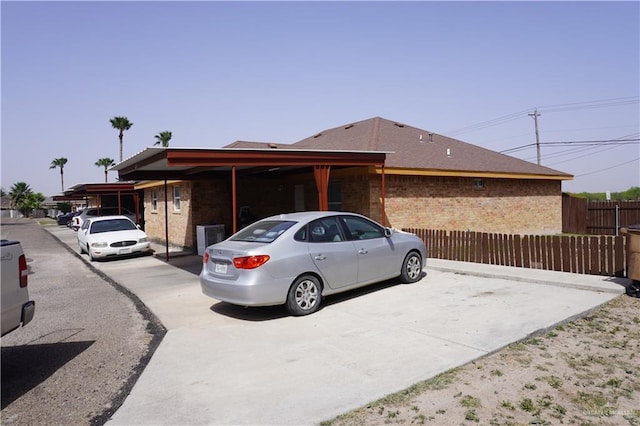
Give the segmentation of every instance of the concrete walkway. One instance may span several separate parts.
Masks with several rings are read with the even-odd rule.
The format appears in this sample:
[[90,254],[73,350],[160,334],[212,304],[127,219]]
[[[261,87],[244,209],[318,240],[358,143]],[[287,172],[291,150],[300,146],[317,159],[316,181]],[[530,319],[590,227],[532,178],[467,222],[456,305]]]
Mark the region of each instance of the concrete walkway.
[[[222,303],[201,294],[199,284],[200,257],[192,255],[173,256],[167,264],[160,256],[91,263],[95,267],[138,296],[169,330],[128,397],[109,422],[115,425],[150,424],[156,425],[193,424],[233,425],[307,425],[316,424],[500,349],[507,345],[580,316],[623,293],[627,280],[574,274],[429,259],[425,277],[415,285],[385,283],[326,299],[321,310],[310,316],[291,318],[282,307],[242,308]],[[75,232],[62,227],[50,227],[49,231],[64,243],[76,248]]]

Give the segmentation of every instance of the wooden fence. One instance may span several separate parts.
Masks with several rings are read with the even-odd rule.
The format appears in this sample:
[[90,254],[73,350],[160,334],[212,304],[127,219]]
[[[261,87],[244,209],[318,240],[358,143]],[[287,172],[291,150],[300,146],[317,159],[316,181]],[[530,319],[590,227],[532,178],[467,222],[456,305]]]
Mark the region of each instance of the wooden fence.
[[640,224],[640,201],[592,201],[563,194],[562,203],[563,212],[562,215],[563,224],[562,229],[564,233],[602,235],[615,235],[619,229],[630,225]]
[[626,276],[626,238],[622,236],[568,236],[514,235],[459,231],[432,230],[408,228],[403,230],[417,234],[425,241],[428,251],[428,256],[433,258],[509,266],[597,275],[601,275],[622,277]]

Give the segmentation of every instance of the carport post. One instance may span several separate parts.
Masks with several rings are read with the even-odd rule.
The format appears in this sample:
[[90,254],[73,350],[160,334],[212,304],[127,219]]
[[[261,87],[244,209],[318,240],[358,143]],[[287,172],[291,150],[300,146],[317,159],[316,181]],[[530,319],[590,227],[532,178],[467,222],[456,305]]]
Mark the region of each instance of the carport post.
[[328,211],[328,188],[330,169],[330,165],[314,165],[314,175],[318,192],[319,200],[319,211]]
[[237,233],[237,210],[236,187],[236,166],[231,166],[232,176],[232,220],[233,234]]
[[165,257],[165,261],[169,262],[169,244],[168,239],[169,239],[168,216],[168,192],[167,181],[165,178],[164,183],[164,187],[165,209],[165,252],[166,250]]
[[385,175],[384,162],[381,167],[381,217],[383,226],[388,226],[386,218],[385,207]]

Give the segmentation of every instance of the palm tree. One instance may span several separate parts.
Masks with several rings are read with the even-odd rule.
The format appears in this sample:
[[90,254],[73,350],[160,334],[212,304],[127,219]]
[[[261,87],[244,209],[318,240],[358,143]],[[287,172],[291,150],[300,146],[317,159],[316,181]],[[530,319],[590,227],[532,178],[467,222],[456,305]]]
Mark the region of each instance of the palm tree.
[[62,157],[60,158],[56,158],[51,162],[50,169],[54,169],[57,167],[61,168],[60,169],[61,181],[61,191],[64,191],[64,184],[63,171],[64,167],[67,162],[67,158]]
[[25,182],[16,182],[11,188],[9,194],[10,199],[12,208],[21,210],[28,196],[32,191],[29,185]]
[[106,184],[107,182],[107,169],[115,164],[114,160],[110,158],[100,158],[99,160],[95,162],[95,165],[99,167],[104,167],[105,181]]
[[171,140],[172,136],[172,132],[170,131],[163,131],[156,135],[155,134],[156,141],[153,145],[162,145],[162,147],[168,147],[169,145],[169,141]]
[[129,121],[127,117],[117,116],[110,119],[110,122],[113,128],[119,130],[119,143],[120,163],[123,159],[123,132],[130,129],[132,127],[133,123]]

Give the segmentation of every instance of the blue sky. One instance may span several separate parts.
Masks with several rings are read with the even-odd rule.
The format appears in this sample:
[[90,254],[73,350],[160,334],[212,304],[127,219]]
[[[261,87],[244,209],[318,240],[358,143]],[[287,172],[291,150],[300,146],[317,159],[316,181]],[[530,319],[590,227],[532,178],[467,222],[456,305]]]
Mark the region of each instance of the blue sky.
[[[238,140],[292,143],[328,128],[378,116],[498,151],[535,143],[534,120],[528,115],[538,108],[542,164],[577,176],[562,186],[564,191],[621,191],[640,184],[640,77],[640,2],[89,2],[1,2],[2,108],[1,183],[6,191],[17,181],[26,181],[33,190],[48,195],[60,193],[59,169],[48,169],[52,159],[66,156],[65,185],[104,181],[103,169],[93,165],[101,157],[119,158],[117,131],[108,122],[112,116],[127,116],[135,125],[124,136],[124,158],[152,146],[159,131],[173,131],[172,147],[219,147]],[[535,146],[509,153],[536,163]],[[607,141],[630,138],[623,142],[577,144],[581,141]]]

